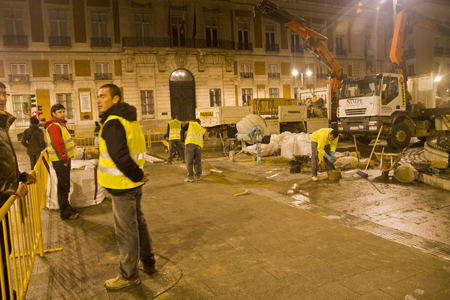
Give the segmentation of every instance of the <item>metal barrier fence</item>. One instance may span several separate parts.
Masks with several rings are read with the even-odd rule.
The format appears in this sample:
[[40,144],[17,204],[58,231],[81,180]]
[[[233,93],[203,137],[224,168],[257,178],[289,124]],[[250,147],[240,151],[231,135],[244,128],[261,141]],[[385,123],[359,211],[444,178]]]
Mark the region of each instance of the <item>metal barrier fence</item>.
[[[45,205],[45,195],[48,176],[48,156],[47,151],[43,151],[34,169],[31,173],[36,176],[36,183],[28,185],[28,194],[24,197],[19,198],[13,195],[7,201],[0,209],[0,230],[2,231],[0,245],[0,254],[2,258],[0,265],[1,270],[0,275],[1,295],[1,299],[14,299],[13,290],[15,290],[17,299],[25,299],[26,294],[31,276],[36,255],[44,256],[42,231],[40,215],[41,215],[41,210]],[[7,279],[4,275],[4,263],[6,264]]]
[[158,128],[154,129],[148,129],[146,135],[144,131],[143,132],[147,139],[148,147],[151,147],[152,143],[162,142],[166,138],[164,137],[167,133],[167,128]]
[[74,141],[77,147],[89,147],[98,146],[98,138],[96,133],[92,132],[88,132],[82,133],[83,132],[79,133],[75,133],[71,134],[72,138]]
[[[71,134],[72,138],[74,141],[77,147],[93,147],[98,146],[98,138],[96,133],[92,132],[86,132],[84,133],[75,133]],[[152,143],[162,142],[165,138],[167,132],[167,128],[155,128],[157,129],[142,130],[147,142],[148,147],[151,147]]]

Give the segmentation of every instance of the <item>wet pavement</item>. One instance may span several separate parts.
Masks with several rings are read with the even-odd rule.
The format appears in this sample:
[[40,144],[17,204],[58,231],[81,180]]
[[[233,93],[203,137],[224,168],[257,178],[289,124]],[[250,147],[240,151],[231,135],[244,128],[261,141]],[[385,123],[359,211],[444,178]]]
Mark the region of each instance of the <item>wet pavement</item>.
[[[320,182],[312,182],[308,173],[290,174],[287,160],[277,158],[263,159],[265,166],[256,166],[250,157],[241,157],[234,163],[211,148],[205,150],[204,157],[217,169],[223,170],[222,174],[209,173],[210,166],[204,164],[204,181],[191,184],[183,183],[186,172],[183,164],[146,164],[146,169],[153,175],[150,183],[144,187],[144,211],[151,230],[160,271],[157,276],[151,277],[141,274],[143,284],[136,288],[113,293],[106,292],[102,285],[103,281],[116,274],[118,254],[115,243],[110,201],[106,200],[99,205],[80,209],[81,219],[68,222],[59,221],[58,211],[43,210],[45,249],[63,246],[63,251],[50,253],[36,260],[28,296],[37,299],[180,299],[450,299],[450,238],[448,222],[449,192],[420,183],[402,184],[391,177],[383,177],[379,169],[369,169],[369,180],[357,176],[354,170],[343,172],[343,178],[338,182],[328,181],[325,173],[319,174]],[[152,147],[148,153],[162,158],[166,157],[162,147]],[[344,141],[339,148],[347,149]],[[247,195],[235,196],[246,191]]]

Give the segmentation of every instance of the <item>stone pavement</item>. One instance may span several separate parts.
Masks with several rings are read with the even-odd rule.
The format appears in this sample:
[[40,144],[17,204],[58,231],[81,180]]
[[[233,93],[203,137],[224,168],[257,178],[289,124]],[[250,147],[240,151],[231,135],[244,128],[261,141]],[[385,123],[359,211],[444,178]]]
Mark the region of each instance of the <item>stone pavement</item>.
[[[103,282],[117,274],[119,253],[115,241],[111,203],[108,199],[96,206],[79,209],[81,219],[61,222],[58,211],[43,210],[44,249],[64,248],[36,259],[27,298],[46,299],[303,299],[450,299],[450,261],[437,257],[354,228],[347,227],[335,221],[290,205],[283,199],[288,197],[265,189],[267,184],[276,190],[276,183],[245,171],[239,172],[226,167],[226,160],[221,160],[222,175],[208,173],[209,166],[204,164],[204,180],[193,183],[183,183],[186,173],[184,165],[177,163],[171,165],[146,163],[145,169],[151,173],[151,180],[144,188],[143,208],[153,239],[159,273],[152,276],[140,272],[142,285],[121,291],[109,292],[104,289]],[[149,153],[165,157],[161,148],[151,148]],[[248,188],[249,195],[236,196]],[[236,184],[232,176],[247,184]],[[212,152],[205,152],[205,158],[213,156]]]

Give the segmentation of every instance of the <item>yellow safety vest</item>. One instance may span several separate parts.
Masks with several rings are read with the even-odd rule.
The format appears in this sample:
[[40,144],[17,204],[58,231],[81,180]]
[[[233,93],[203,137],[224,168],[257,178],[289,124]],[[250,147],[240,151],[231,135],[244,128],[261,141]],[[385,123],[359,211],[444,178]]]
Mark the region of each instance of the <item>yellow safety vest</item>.
[[121,117],[112,115],[107,118],[99,133],[99,153],[98,183],[105,188],[118,189],[128,189],[137,187],[143,185],[143,182],[134,182],[122,173],[117,167],[109,155],[106,142],[102,137],[102,132],[105,124],[112,119],[118,119],[121,123],[125,130],[129,152],[131,157],[138,166],[143,169],[145,162],[146,148],[145,139],[139,124],[138,121],[129,121]]
[[205,130],[196,122],[189,122],[189,125],[186,137],[185,145],[190,144],[194,144],[199,145],[202,149],[203,147],[203,136],[205,132]]
[[169,136],[169,140],[177,140],[181,139],[181,122],[177,120],[173,120],[169,122],[169,129],[170,127]]
[[[54,122],[49,126],[56,125],[60,127],[61,135],[63,142],[66,154],[66,156],[68,159],[75,156],[76,154],[76,147],[74,142],[69,132],[66,127],[61,125],[57,122]],[[50,161],[58,161],[62,160],[59,155],[57,151],[53,146],[53,142],[50,142],[48,148],[47,147]],[[52,140],[47,127],[46,133],[48,142],[49,141],[53,141]]]

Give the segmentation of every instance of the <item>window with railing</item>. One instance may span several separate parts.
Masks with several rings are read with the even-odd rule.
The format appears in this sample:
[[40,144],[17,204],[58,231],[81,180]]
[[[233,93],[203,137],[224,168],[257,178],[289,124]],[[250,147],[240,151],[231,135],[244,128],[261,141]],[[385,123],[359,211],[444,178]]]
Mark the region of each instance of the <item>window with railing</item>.
[[94,73],[94,79],[97,80],[112,80],[112,73],[109,73],[109,64],[107,63],[97,63],[96,66],[96,73]]
[[247,105],[248,101],[252,99],[253,97],[253,95],[252,88],[246,88],[242,89],[242,105],[245,106]]
[[295,33],[292,33],[291,36],[291,52],[296,53],[303,53],[303,42],[302,38],[299,34]]
[[177,16],[174,16],[170,18],[171,24],[171,30],[172,46],[175,47],[186,47],[185,30],[182,30],[182,18]]
[[343,35],[338,35],[336,38],[336,54],[339,55],[347,55],[347,49],[344,49],[344,40]]
[[55,64],[55,68],[54,81],[71,81],[72,79],[72,74],[69,74],[69,64]]
[[210,106],[213,107],[217,106],[221,106],[221,89],[210,89]]
[[317,70],[316,75],[317,77],[315,78],[320,79],[325,79],[327,78],[327,74],[325,73],[323,73],[323,68],[320,66],[319,66],[315,69]]
[[252,45],[249,41],[249,32],[248,23],[244,22],[238,22],[238,46],[238,50],[252,50]]
[[94,47],[111,47],[111,40],[108,36],[107,25],[107,15],[104,13],[91,13],[91,23],[92,31],[91,46]]
[[218,46],[218,33],[217,20],[213,19],[207,19],[205,20],[206,30],[206,43],[208,48],[217,48]]
[[154,119],[155,117],[155,113],[154,109],[155,109],[154,103],[153,90],[141,90],[140,93],[141,102],[142,118],[145,119]]
[[26,65],[27,64],[10,64],[10,70],[9,81],[12,82],[29,82],[29,74],[27,74]]
[[269,88],[269,98],[279,98],[279,88]]
[[72,99],[71,94],[67,93],[62,93],[60,94],[56,94],[56,99],[58,104],[62,104],[65,108],[65,117],[68,122],[73,123],[73,103]]
[[241,70],[240,77],[243,78],[253,78],[253,73],[251,71],[251,65],[249,64],[241,64]]
[[414,65],[412,64],[410,65],[408,65],[407,68],[407,73],[409,76],[414,75],[415,75]]
[[273,79],[280,78],[280,73],[277,72],[277,65],[275,64],[269,64],[268,67],[269,71],[268,69],[268,77],[269,79]]
[[6,35],[4,35],[4,45],[9,46],[27,46],[27,38],[24,34],[23,17],[23,11],[20,9],[4,8],[3,12],[4,20],[4,24],[6,31]]
[[71,46],[70,38],[67,33],[67,11],[50,11],[49,14],[50,27],[51,31],[51,35],[49,38],[49,42],[50,46]]
[[273,24],[267,24],[265,25],[266,45],[266,51],[279,51],[279,45],[275,43],[275,25]]
[[28,95],[12,95],[14,115],[17,121],[15,123],[17,127],[25,127],[29,126],[30,122],[31,112],[31,104]]

